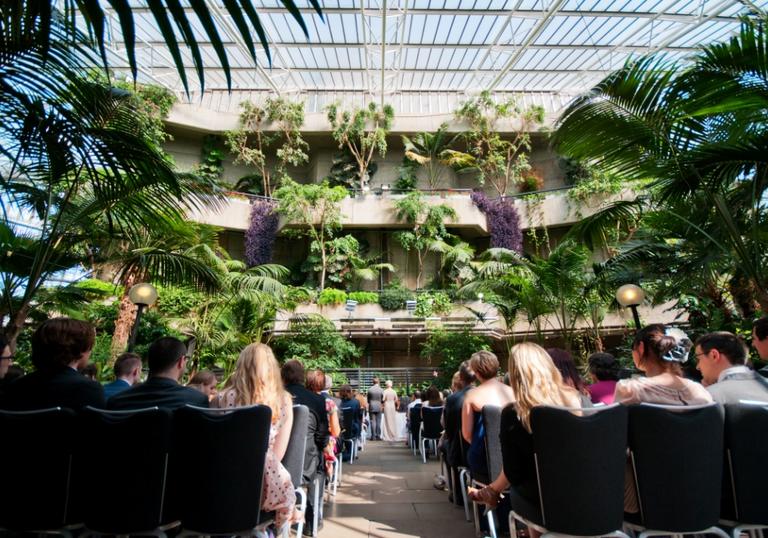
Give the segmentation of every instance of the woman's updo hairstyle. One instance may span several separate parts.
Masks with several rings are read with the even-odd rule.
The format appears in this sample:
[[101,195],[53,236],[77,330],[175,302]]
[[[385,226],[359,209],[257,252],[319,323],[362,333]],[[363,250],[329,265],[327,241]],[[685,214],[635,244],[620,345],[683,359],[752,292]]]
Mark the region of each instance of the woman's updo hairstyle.
[[636,349],[642,341],[644,345],[644,353],[641,359],[644,363],[648,361],[655,362],[666,370],[671,370],[677,373],[681,371],[680,364],[687,361],[688,355],[693,343],[681,329],[669,328],[662,324],[652,324],[643,328],[636,333],[632,348]]

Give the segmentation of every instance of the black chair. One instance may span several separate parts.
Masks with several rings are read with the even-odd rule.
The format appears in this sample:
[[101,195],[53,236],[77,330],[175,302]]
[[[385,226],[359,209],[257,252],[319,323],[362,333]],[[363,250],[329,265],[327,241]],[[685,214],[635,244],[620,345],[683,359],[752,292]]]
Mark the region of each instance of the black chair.
[[[293,486],[299,499],[300,512],[305,513],[307,504],[307,494],[306,490],[303,486],[303,473],[309,421],[309,411],[307,407],[303,405],[293,405],[293,422],[288,444],[282,463],[291,476]],[[298,524],[296,534],[298,537],[302,536],[304,524],[303,521]],[[289,529],[286,527],[284,536],[289,535]]]
[[420,443],[421,412],[422,404],[416,404],[408,411],[409,423],[409,438],[413,453],[415,456]]
[[721,514],[733,526],[732,535],[736,538],[743,532],[768,528],[768,509],[764,497],[765,486],[768,482],[768,469],[761,463],[764,459],[764,449],[768,444],[768,403],[750,403],[730,404],[725,406],[725,443],[726,463],[723,492],[725,505],[733,508]]
[[625,521],[625,526],[634,530],[641,530],[640,538],[662,534],[695,534],[712,533],[725,537],[729,536],[716,526],[719,520],[721,496],[724,420],[722,407],[716,404],[697,406],[667,406],[651,404],[629,406],[628,442],[640,512],[640,523]]
[[350,408],[341,409],[342,413],[342,441],[343,445],[350,444],[350,459],[349,463],[353,464],[357,456],[357,451],[359,439],[359,436],[355,434],[354,429],[355,422],[359,419],[354,409]]
[[[483,422],[485,430],[485,454],[488,467],[488,477],[471,476],[471,483],[473,487],[482,488],[494,480],[500,474],[503,469],[500,440],[501,420],[502,409],[498,406],[485,405],[482,409]],[[497,527],[495,513],[495,509],[486,509],[485,515],[488,523],[491,538],[497,538]],[[476,534],[481,535],[480,520],[477,503],[472,503]]]
[[553,407],[537,407],[531,410],[531,422],[539,499],[537,517],[516,510],[515,495],[510,495],[512,510],[509,515],[510,534],[516,536],[516,519],[543,533],[554,533],[575,536],[599,536],[606,535],[625,536],[620,530],[623,525],[623,502],[626,459],[628,412],[626,406],[616,404],[611,406],[573,410]]
[[165,537],[165,530],[179,524],[164,510],[166,501],[168,461],[171,447],[172,415],[170,411],[154,408],[126,411],[105,411],[88,407],[81,413],[82,438],[83,446],[76,457],[79,498],[83,504],[84,522],[89,533],[124,535],[131,534],[150,534]]
[[173,486],[184,534],[244,534],[265,528],[270,522],[260,511],[265,462],[269,443],[272,412],[268,406],[255,405],[246,407],[223,409],[209,409],[187,406],[175,411],[172,460],[173,464]]
[[420,439],[419,444],[420,450],[422,455],[423,463],[426,463],[427,457],[427,445],[432,444],[434,453],[437,454],[437,445],[442,433],[442,429],[441,420],[443,409],[442,407],[433,407],[421,406],[421,422],[419,434]]
[[467,488],[471,481],[470,471],[467,462],[467,455],[468,445],[459,430],[460,453],[461,455],[461,463],[457,469],[459,486],[461,492],[466,521],[472,521],[472,516],[473,512],[471,511],[467,492]]
[[4,439],[0,444],[0,460],[4,465],[0,495],[0,528],[14,533],[56,531],[66,536],[81,523],[71,511],[71,471],[77,425],[75,413],[68,409],[53,408],[37,411],[0,411],[0,430]]

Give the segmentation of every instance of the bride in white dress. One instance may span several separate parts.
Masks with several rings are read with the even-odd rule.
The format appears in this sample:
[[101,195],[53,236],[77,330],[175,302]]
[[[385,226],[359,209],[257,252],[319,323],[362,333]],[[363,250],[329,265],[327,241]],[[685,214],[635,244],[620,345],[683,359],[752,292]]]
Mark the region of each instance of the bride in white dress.
[[399,399],[396,393],[392,388],[392,380],[386,380],[386,388],[383,392],[382,401],[383,399],[383,414],[382,439],[386,441],[397,441],[399,438],[397,424],[397,407]]

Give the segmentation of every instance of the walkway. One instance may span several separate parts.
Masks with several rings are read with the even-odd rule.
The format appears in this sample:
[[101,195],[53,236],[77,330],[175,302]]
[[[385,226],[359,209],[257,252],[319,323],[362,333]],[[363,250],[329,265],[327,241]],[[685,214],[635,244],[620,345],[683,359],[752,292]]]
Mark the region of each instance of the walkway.
[[324,527],[319,534],[320,538],[360,538],[364,537],[387,538],[419,537],[424,538],[471,538],[475,535],[473,525],[465,520],[463,509],[448,502],[447,492],[434,489],[433,481],[440,468],[434,457],[425,464],[401,443],[369,442],[354,465],[344,464],[342,483],[334,500],[326,506]]

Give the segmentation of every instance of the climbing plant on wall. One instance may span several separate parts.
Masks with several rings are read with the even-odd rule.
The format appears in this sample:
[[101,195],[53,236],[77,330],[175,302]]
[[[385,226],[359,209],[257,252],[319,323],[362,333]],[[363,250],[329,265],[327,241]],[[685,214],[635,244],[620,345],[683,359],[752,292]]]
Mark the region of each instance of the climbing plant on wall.
[[503,248],[521,253],[523,240],[519,216],[512,200],[507,198],[490,199],[481,191],[474,191],[471,196],[473,203],[486,215],[491,236],[490,242],[491,248]]
[[276,210],[276,204],[268,200],[254,200],[251,206],[249,226],[245,233],[245,259],[248,267],[270,263],[272,258],[272,252],[277,232],[279,216]]

